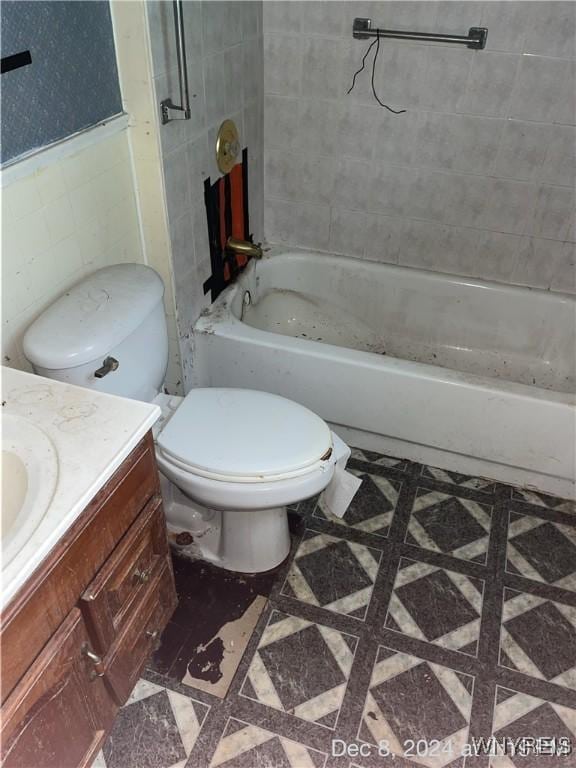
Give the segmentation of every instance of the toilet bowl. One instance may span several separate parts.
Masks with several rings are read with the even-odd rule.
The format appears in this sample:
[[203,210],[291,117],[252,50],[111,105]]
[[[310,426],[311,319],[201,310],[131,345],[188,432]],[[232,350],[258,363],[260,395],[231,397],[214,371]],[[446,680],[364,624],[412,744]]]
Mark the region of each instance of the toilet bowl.
[[124,397],[158,402],[163,414],[154,432],[158,465],[165,478],[162,485],[168,526],[175,530],[192,533],[195,554],[231,570],[254,573],[277,567],[289,553],[290,542],[286,507],[321,492],[331,482],[339,456],[335,446],[342,445],[321,418],[303,406],[268,392],[221,388],[193,389],[184,399],[159,394],[167,367],[168,345],[161,279],[152,269],[141,265],[127,264],[100,269],[75,286],[42,313],[28,329],[23,340],[24,351],[37,374]]
[[163,409],[163,418],[155,437],[157,462],[162,473],[180,490],[181,495],[167,495],[165,507],[169,526],[176,532],[187,531],[193,534],[195,548],[205,558],[231,570],[254,573],[268,570],[278,565],[289,554],[290,542],[286,507],[321,492],[332,479],[338,457],[331,431],[323,420],[306,408],[284,398],[265,392],[237,389],[209,388],[192,390],[184,399],[161,396],[155,400]]

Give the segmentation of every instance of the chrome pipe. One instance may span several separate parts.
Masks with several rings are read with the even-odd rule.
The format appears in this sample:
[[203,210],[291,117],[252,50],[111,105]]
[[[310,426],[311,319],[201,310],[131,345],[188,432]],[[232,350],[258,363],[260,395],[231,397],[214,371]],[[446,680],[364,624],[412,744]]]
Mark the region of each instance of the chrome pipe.
[[371,18],[355,18],[353,24],[353,38],[358,39],[367,39],[373,37],[401,39],[431,42],[463,44],[469,48],[481,50],[485,48],[488,32],[487,28],[474,27],[470,28],[467,36],[445,34],[425,33],[410,31],[383,29],[379,28],[373,29]]
[[170,115],[171,110],[182,112],[184,116],[180,119],[190,119],[191,115],[188,80],[184,25],[183,4],[183,0],[173,0],[173,5],[176,45],[180,101],[178,105],[174,104],[170,98],[163,100],[160,105],[161,109],[161,121],[163,125],[174,119]]

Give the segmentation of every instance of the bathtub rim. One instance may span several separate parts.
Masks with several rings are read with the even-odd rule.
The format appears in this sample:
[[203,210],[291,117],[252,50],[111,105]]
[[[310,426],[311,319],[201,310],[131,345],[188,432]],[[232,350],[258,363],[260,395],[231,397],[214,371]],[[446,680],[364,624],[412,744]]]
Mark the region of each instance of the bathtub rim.
[[[251,261],[236,282],[228,286],[210,306],[203,310],[193,326],[193,332],[209,335],[222,335],[238,341],[248,338],[253,342],[274,349],[281,347],[317,358],[332,359],[345,357],[355,364],[373,365],[384,371],[398,372],[416,378],[426,377],[452,385],[473,386],[486,390],[507,392],[521,397],[576,407],[576,392],[567,393],[501,378],[463,372],[456,369],[423,362],[414,361],[391,355],[380,355],[376,353],[277,333],[249,325],[241,320],[241,313],[244,291],[249,290],[244,284],[249,278],[257,279],[259,259]],[[448,280],[452,283],[471,285],[481,289],[488,288],[523,293],[527,291],[536,292],[545,300],[560,301],[573,304],[576,313],[576,296],[569,294],[475,279],[379,262],[361,261],[376,268],[383,267],[405,275],[417,271],[437,282]],[[311,254],[324,258],[328,256],[357,265],[360,260],[342,255],[294,248],[286,250],[274,245],[273,250],[266,252],[262,260],[269,261],[277,258],[298,256],[300,261]]]

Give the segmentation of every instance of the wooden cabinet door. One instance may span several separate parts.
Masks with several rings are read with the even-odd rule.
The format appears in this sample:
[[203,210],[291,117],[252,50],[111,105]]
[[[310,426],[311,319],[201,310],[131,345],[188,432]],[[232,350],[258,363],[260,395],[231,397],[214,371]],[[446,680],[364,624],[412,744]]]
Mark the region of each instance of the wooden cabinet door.
[[90,645],[80,610],[75,608],[70,613],[9,697],[2,709],[2,767],[7,768],[75,768],[89,765],[100,746],[115,714],[115,707],[101,678],[96,676],[98,670],[85,654]]

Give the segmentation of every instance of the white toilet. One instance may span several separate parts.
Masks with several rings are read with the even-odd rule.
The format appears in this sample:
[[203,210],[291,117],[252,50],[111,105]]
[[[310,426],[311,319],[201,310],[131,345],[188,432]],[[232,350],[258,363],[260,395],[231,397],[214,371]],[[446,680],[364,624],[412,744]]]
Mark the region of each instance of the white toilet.
[[236,389],[193,389],[184,399],[160,394],[168,359],[168,340],[163,304],[164,285],[156,272],[144,265],[128,264],[103,268],[75,286],[48,308],[26,331],[23,351],[39,375],[125,397],[159,403],[163,413],[155,432],[157,460],[162,474],[172,482],[163,481],[167,519],[172,530],[192,532],[197,554],[230,570],[254,573],[272,569],[284,560],[290,547],[286,506],[321,492],[333,478],[336,463],[348,450],[320,417],[297,403],[269,393]]

